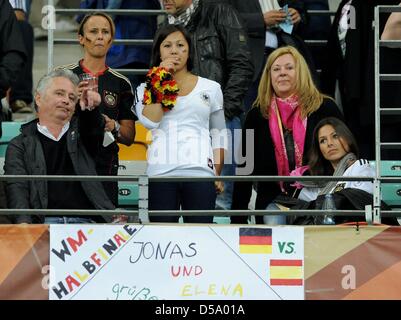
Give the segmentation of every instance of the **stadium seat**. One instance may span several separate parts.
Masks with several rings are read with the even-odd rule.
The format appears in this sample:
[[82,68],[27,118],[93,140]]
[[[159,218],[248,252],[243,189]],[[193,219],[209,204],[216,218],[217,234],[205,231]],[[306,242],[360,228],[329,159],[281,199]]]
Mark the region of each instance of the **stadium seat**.
[[[118,175],[143,175],[146,171],[146,154],[149,143],[151,142],[149,132],[143,125],[137,122],[135,125],[136,132],[134,145],[126,146],[119,143],[119,155],[120,163],[118,171]],[[135,208],[138,206],[139,190],[137,182],[125,182],[119,182],[118,206],[122,208]]]
[[216,224],[230,224],[231,222],[231,221],[230,217],[220,216],[214,216],[213,223]]
[[[135,208],[138,206],[139,190],[137,182],[121,181],[118,184],[119,188],[118,199],[118,204],[120,208]],[[118,175],[134,175],[136,176],[145,174],[146,170],[146,161],[126,160],[121,160],[118,171]]]
[[142,161],[146,161],[146,154],[148,146],[151,142],[151,138],[150,131],[146,129],[143,125],[137,122],[135,125],[136,134],[135,137],[135,142],[130,146],[126,146],[119,143],[119,159],[121,160]]
[[24,124],[21,122],[3,122],[1,123],[2,127],[2,136],[0,139],[0,157],[5,157],[5,155],[8,143],[16,136],[20,133],[20,129],[22,124]]
[[[393,208],[401,208],[401,183],[382,183],[381,186],[382,200],[388,205]],[[381,162],[381,175],[384,177],[397,177],[401,176],[401,161],[395,161],[385,160]],[[374,168],[375,166],[375,161],[368,161]]]

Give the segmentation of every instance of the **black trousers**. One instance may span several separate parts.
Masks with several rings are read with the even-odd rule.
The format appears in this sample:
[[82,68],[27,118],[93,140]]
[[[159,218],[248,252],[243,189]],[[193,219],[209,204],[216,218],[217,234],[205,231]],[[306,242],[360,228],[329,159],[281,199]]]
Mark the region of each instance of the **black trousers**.
[[[215,207],[216,195],[215,187],[213,182],[153,182],[149,184],[149,210],[180,210],[181,207],[184,210],[214,210]],[[184,222],[193,223],[213,223],[213,216],[184,216]],[[180,216],[154,216],[149,218],[151,222],[178,222]]]
[[10,104],[17,100],[23,100],[28,104],[32,103],[33,99],[32,93],[33,81],[32,69],[33,65],[34,45],[34,40],[33,29],[31,25],[26,21],[22,20],[18,20],[18,25],[20,26],[26,48],[27,54],[28,54],[27,61],[17,79],[16,83],[12,86],[11,90],[10,99]]

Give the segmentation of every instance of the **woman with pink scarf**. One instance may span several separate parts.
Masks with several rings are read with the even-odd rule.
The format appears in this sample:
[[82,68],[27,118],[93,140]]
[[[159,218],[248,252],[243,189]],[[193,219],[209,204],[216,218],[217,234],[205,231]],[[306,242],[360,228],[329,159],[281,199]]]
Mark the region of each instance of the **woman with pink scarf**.
[[[270,54],[260,81],[257,98],[254,103],[253,108],[248,112],[242,132],[242,152],[247,162],[238,166],[237,171],[238,175],[248,174],[252,175],[289,176],[291,171],[299,169],[308,163],[308,151],[311,145],[314,127],[322,119],[328,117],[335,117],[343,119],[342,114],[333,100],[319,92],[313,81],[308,67],[302,55],[292,46],[278,48]],[[273,199],[280,193],[293,194],[294,190],[288,183],[266,182],[260,182],[255,185],[257,193],[255,209],[273,209],[270,205]],[[251,195],[253,185],[251,181],[235,183],[232,210],[247,209]],[[270,224],[285,224],[285,216],[270,215],[264,217],[264,222]],[[232,223],[247,223],[247,217],[235,216],[231,217]],[[258,217],[257,222],[262,222],[262,217]],[[249,150],[246,155],[247,145]]]

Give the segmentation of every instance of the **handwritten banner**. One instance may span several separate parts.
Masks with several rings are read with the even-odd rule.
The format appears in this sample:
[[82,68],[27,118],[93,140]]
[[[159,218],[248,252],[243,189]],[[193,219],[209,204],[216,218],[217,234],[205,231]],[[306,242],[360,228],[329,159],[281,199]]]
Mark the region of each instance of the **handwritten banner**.
[[151,300],[166,299],[189,300],[199,299],[206,300],[304,299],[304,229],[300,227],[262,227],[209,226],[187,226],[131,225],[50,225],[50,275],[49,298],[55,300],[85,299],[134,300]]

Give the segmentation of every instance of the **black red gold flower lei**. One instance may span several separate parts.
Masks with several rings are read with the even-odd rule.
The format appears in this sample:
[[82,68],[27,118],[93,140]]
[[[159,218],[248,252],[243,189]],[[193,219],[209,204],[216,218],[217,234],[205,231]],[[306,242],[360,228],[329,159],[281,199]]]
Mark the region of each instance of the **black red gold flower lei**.
[[162,107],[164,111],[168,111],[172,109],[175,105],[179,90],[176,82],[173,78],[171,73],[166,69],[162,67],[154,67],[149,70],[146,76],[145,84],[145,91],[144,93],[143,104],[146,105],[158,103],[161,103]]

